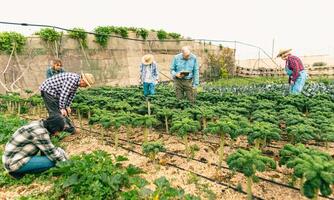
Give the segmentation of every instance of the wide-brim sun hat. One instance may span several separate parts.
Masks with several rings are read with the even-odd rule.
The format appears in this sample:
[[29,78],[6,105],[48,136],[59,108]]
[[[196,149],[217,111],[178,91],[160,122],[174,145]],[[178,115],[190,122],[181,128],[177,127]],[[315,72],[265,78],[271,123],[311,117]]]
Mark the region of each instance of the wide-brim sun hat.
[[147,54],[143,56],[142,59],[142,63],[146,65],[152,64],[154,60],[154,56],[151,54]]
[[83,73],[82,71],[81,76],[84,81],[88,86],[89,87],[95,83],[95,80],[94,76],[90,73]]
[[284,55],[289,53],[293,50],[291,49],[281,49],[278,54],[277,57],[284,57]]

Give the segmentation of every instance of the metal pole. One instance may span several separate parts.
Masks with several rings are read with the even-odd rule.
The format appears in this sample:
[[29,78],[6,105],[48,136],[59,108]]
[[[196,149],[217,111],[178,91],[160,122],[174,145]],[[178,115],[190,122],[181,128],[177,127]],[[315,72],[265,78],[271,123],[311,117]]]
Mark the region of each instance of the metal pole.
[[258,51],[258,64],[257,62],[258,66],[258,70],[260,66],[260,48]]
[[274,59],[274,52],[275,42],[275,38],[273,38],[272,45],[272,59]]

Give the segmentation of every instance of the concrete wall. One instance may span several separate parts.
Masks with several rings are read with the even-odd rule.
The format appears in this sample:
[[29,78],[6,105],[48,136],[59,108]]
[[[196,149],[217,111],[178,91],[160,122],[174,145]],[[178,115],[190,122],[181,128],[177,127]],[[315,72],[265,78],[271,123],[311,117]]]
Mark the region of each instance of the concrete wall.
[[[219,49],[217,46],[192,42],[148,42],[128,40],[117,38],[110,38],[108,45],[106,49],[101,49],[98,44],[94,42],[94,36],[90,35],[88,38],[88,48],[82,51],[78,42],[65,35],[62,38],[60,45],[57,49],[59,50],[59,56],[63,61],[64,70],[72,72],[79,72],[81,71],[93,73],[97,81],[97,85],[129,85],[138,84],[139,78],[139,65],[141,61],[141,57],[148,52],[152,52],[155,56],[157,62],[162,73],[170,77],[169,68],[171,62],[174,55],[180,52],[180,48],[185,45],[189,45],[193,48],[193,52],[198,56],[200,63],[205,59],[206,51],[216,51]],[[50,48],[37,36],[30,36],[27,41],[26,47],[23,53],[19,54],[17,58],[13,57],[6,72],[2,73],[5,69],[10,55],[0,55],[0,80],[6,84],[7,88],[11,88],[12,85],[14,90],[25,89],[37,90],[39,85],[45,80],[45,76],[46,68],[51,59],[55,57],[55,51]],[[11,85],[19,76],[23,76],[16,84]],[[206,68],[205,64],[200,64],[200,71],[202,71]],[[162,81],[168,79],[161,74]],[[0,92],[5,92],[4,88],[0,86]],[[129,36],[131,38],[136,37],[132,32]],[[151,33],[149,38],[156,37]],[[84,55],[87,54],[88,62]]]

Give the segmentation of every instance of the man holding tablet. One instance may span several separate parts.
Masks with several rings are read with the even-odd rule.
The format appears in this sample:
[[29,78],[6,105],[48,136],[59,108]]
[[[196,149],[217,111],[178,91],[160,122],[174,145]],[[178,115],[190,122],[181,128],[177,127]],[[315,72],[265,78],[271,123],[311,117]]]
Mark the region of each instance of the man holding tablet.
[[188,100],[192,103],[196,102],[195,101],[195,96],[196,88],[198,87],[199,83],[199,67],[197,59],[195,55],[191,53],[190,47],[188,46],[184,46],[186,47],[182,47],[182,53],[176,55],[173,60],[171,66],[171,74],[174,80],[174,85],[177,99],[182,99],[186,96]]

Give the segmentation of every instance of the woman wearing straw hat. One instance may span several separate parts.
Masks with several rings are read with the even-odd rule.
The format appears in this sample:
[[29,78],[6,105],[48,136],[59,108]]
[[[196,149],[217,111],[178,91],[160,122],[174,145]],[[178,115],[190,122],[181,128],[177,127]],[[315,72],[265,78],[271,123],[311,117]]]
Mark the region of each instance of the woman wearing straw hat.
[[143,88],[144,96],[153,95],[155,94],[155,85],[158,81],[159,72],[158,71],[157,64],[154,60],[154,58],[152,54],[147,54],[142,57],[142,62],[140,66],[140,81],[142,85],[143,83]]
[[292,49],[282,49],[277,56],[286,61],[285,68],[286,73],[289,77],[290,91],[291,94],[297,94],[301,93],[305,84],[307,78],[307,74],[305,70],[301,60],[297,57],[292,55],[290,53]]

